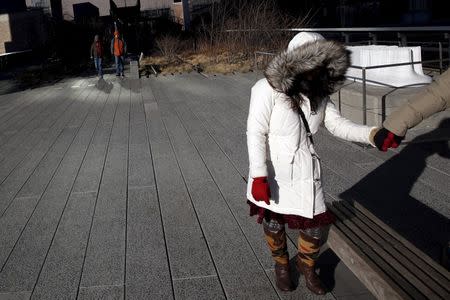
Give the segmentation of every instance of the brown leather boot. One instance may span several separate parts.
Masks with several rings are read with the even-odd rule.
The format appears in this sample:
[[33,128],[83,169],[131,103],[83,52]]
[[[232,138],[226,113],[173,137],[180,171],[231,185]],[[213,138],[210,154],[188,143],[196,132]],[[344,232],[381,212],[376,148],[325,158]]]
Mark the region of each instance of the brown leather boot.
[[272,220],[268,222],[264,219],[263,226],[266,240],[269,247],[271,251],[272,256],[275,262],[275,266],[276,284],[278,288],[282,291],[292,291],[294,288],[290,277],[289,266],[289,258],[287,250],[286,235],[284,225]]
[[299,256],[297,255],[296,265],[299,272],[300,273],[304,275],[307,288],[317,295],[322,295],[326,294],[326,291],[321,282],[314,269],[314,266],[310,266],[303,262]]
[[280,264],[276,263],[275,266],[276,284],[278,288],[282,291],[291,291],[294,289],[290,276],[289,264]]

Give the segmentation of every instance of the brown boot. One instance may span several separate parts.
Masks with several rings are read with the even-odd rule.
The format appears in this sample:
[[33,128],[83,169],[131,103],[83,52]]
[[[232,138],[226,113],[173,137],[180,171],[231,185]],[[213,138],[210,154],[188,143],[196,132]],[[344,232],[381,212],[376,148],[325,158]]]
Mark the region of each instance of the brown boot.
[[314,293],[320,295],[324,295],[326,291],[316,273],[314,267],[319,255],[321,243],[321,227],[317,228],[313,228],[300,231],[298,246],[299,251],[297,255],[296,265],[299,272],[304,275],[305,279],[306,286]]
[[305,263],[301,260],[299,256],[297,256],[296,266],[299,273],[303,274],[305,278],[305,281],[307,288],[317,295],[322,295],[326,294],[326,291],[321,282],[314,269],[314,266],[310,266]]
[[276,284],[279,290],[284,291],[291,291],[294,289],[290,276],[289,264],[283,265],[285,264],[280,264],[276,263],[275,266]]
[[264,220],[263,225],[266,240],[269,247],[271,251],[272,256],[275,262],[275,266],[276,284],[278,288],[282,291],[292,291],[294,288],[290,277],[289,266],[289,258],[287,250],[286,235],[284,226],[274,221],[266,222],[268,221]]

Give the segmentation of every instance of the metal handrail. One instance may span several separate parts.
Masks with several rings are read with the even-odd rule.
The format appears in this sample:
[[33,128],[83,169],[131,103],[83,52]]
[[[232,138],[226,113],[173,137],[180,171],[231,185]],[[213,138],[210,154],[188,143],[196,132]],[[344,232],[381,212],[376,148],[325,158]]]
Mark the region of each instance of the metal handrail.
[[[410,65],[425,63],[429,63],[438,62],[442,63],[442,61],[449,61],[449,59],[441,59],[437,60],[433,60],[421,61],[402,63],[390,64],[371,66],[366,67],[358,66],[349,66],[351,67],[362,70],[362,79],[361,77],[362,82],[363,104],[362,102],[363,118],[363,124],[366,125],[367,123],[367,98],[366,83],[369,81],[369,82],[373,82],[374,81],[367,80],[366,75],[366,71],[371,69],[386,68],[399,66]],[[422,85],[423,84],[418,84],[406,85],[399,87],[393,87],[388,84],[378,83],[379,84],[393,88],[402,88],[410,86],[418,85]]]
[[[371,66],[367,66],[365,67],[361,66],[357,66],[351,65],[350,67],[358,69],[372,69],[383,68],[400,66],[417,64],[428,63],[434,63],[442,61],[439,59],[436,60],[430,60],[422,61],[408,62],[402,63],[388,64]],[[447,61],[450,59],[443,59],[443,61]]]
[[[439,32],[450,32],[450,26],[425,26],[423,27],[359,27],[337,28],[284,28],[275,29],[272,31],[292,31],[299,32],[303,31],[308,32],[432,32],[430,31]],[[257,29],[229,29],[224,32],[232,32],[255,31],[262,31]]]
[[450,32],[450,26],[425,26],[423,27],[360,27],[338,28],[303,28],[281,29],[288,31],[295,31],[324,32],[428,32],[432,31],[439,32]]
[[[362,85],[363,101],[362,105],[363,117],[363,124],[367,126],[367,97],[366,82],[373,82],[387,87],[396,89],[415,86],[419,86],[428,83],[421,83],[405,85],[400,87],[396,87],[391,85],[380,82],[373,81],[366,78],[366,72],[367,70],[392,67],[410,65],[427,63],[431,63],[440,62],[440,73],[442,73],[442,62],[450,60],[449,58],[445,59],[444,60],[441,56],[440,59],[434,60],[417,61],[401,63],[389,64],[371,66],[367,66],[367,67],[351,65],[350,68],[360,69],[362,72],[362,78],[359,78],[351,76],[346,77],[353,79],[356,83],[356,80],[362,80]],[[255,51],[255,66],[257,66],[257,54],[274,56],[277,54],[263,51]],[[339,111],[341,107],[340,90],[338,91],[339,105]]]

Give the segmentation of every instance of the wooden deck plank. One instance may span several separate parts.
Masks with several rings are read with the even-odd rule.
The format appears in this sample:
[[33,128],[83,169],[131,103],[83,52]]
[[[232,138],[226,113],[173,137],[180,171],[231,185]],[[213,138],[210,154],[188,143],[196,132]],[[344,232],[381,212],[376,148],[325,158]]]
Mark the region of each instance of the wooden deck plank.
[[[330,210],[336,215],[339,220],[335,225],[368,257],[374,263],[382,270],[384,271],[391,280],[387,279],[388,284],[392,280],[393,284],[392,285],[394,290],[400,288],[414,299],[424,299],[428,298],[433,299],[437,299],[435,294],[423,285],[423,283],[418,287],[408,282],[410,280],[420,284],[411,273],[408,273],[406,269],[402,267],[400,263],[395,260],[378,245],[375,243],[364,243],[364,241],[368,241],[367,236],[351,222],[353,221],[348,219],[337,209],[333,206],[329,206]],[[419,288],[426,289],[424,295],[420,292]],[[375,274],[368,274],[367,276],[372,276]],[[374,283],[375,287],[380,283]],[[367,280],[375,280],[374,278]],[[378,270],[373,273],[378,273]]]
[[[370,222],[369,218],[361,213],[354,207],[353,207],[346,201],[342,201],[337,209],[343,214],[344,218],[350,219],[354,224],[356,228],[354,231],[360,236],[363,241],[371,247],[376,250],[377,254],[397,269],[413,286],[417,288],[429,298],[435,297],[438,295],[443,298],[450,297],[449,293],[444,287],[448,286],[450,282],[441,277],[437,271],[432,272],[432,267],[424,263],[420,258],[416,257],[410,258],[407,247],[399,247],[402,245],[399,241],[392,238],[388,241],[390,233],[383,230],[373,222]],[[399,248],[405,248],[400,251]]]
[[[361,150],[354,149],[346,143],[340,143],[328,134],[321,133],[316,148],[324,163],[323,165],[327,167],[344,180],[341,185],[343,194],[339,194],[338,198],[350,200],[352,194],[358,194],[356,200],[363,205],[375,215],[435,260],[439,260],[443,246],[447,243],[446,236],[448,237],[448,221],[444,216],[448,214],[442,210],[436,208],[443,205],[442,200],[448,198],[438,190],[414,180],[411,176],[421,176],[410,173],[400,178],[391,176],[403,170],[395,161],[387,161],[376,171],[366,170],[355,162],[362,156],[368,156],[360,159],[368,160],[373,159]],[[339,188],[333,182],[327,183],[332,180],[334,175],[328,175],[325,171],[324,176],[325,186],[330,185],[329,189]],[[381,191],[389,189],[389,193],[385,194]],[[393,182],[397,182],[397,186],[393,186]],[[412,190],[412,184],[417,188]],[[396,160],[403,158],[397,156]],[[410,162],[404,161],[402,165]]]

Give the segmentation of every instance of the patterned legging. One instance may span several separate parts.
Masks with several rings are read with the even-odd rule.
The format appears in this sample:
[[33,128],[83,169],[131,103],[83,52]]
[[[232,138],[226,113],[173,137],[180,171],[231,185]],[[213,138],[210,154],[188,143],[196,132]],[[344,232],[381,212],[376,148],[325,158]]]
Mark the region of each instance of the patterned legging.
[[[324,235],[327,228],[321,227],[314,228],[310,228],[303,230],[301,230],[298,238],[298,256],[300,260],[309,266],[314,266],[315,262],[318,258],[321,244],[322,244]],[[289,257],[287,249],[285,226],[273,220],[268,221],[264,220],[263,225],[266,240],[272,254],[272,256],[276,263],[281,264],[289,264]]]

